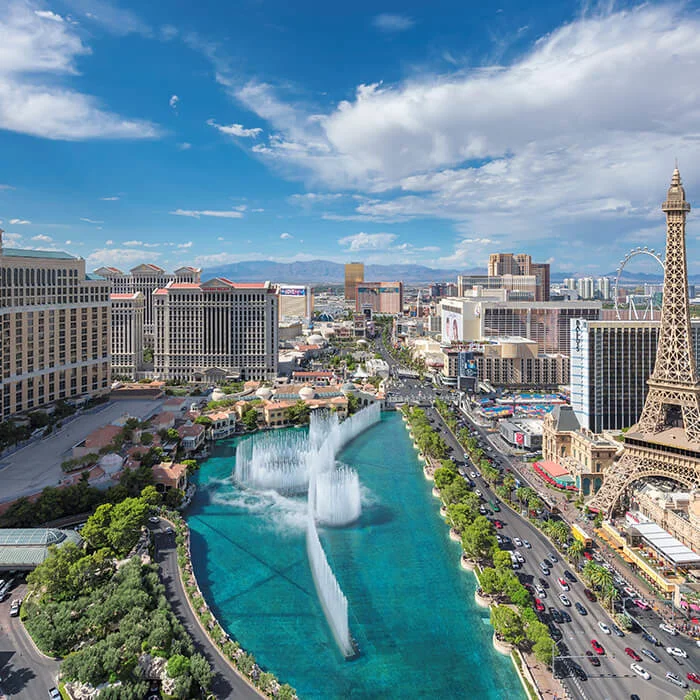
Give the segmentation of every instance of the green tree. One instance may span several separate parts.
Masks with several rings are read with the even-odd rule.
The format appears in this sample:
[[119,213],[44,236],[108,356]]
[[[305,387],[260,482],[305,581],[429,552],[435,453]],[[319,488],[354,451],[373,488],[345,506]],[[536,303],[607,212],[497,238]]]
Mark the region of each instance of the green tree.
[[244,410],[242,414],[242,421],[247,430],[256,430],[258,421],[258,416],[257,412],[255,408],[251,406],[247,406]]
[[169,658],[167,664],[166,668],[168,675],[172,678],[177,678],[190,672],[190,660],[184,656],[179,654],[176,654]]
[[143,500],[136,498],[128,498],[113,507],[108,532],[108,541],[117,554],[123,555],[129,552],[139,539],[141,529],[145,524],[148,514],[148,506]]
[[577,539],[574,539],[569,548],[567,554],[571,559],[574,563],[578,563],[585,550],[585,544],[581,541]]
[[190,659],[190,672],[194,680],[203,690],[208,691],[210,688],[213,677],[213,673],[209,663],[203,655],[196,653]]
[[162,496],[153,485],[148,485],[143,488],[140,495],[141,500],[148,505],[154,507],[160,505],[162,501]]
[[71,575],[71,567],[83,558],[83,551],[71,541],[60,547],[52,546],[48,550],[49,556],[27,576],[27,581],[31,590],[48,599],[59,600],[72,597],[75,591],[75,585]]
[[493,526],[484,516],[477,516],[474,520],[462,533],[462,545],[466,555],[470,558],[476,560],[481,560],[486,558],[497,544],[494,531]]
[[491,608],[490,616],[492,625],[498,637],[508,643],[518,646],[522,645],[526,638],[525,633],[524,624],[521,616],[514,610],[506,606],[500,605],[496,605]]
[[451,503],[446,507],[447,515],[447,519],[452,527],[457,533],[461,533],[473,520],[475,516],[475,511],[468,505],[461,502],[457,503]]
[[692,690],[690,691],[684,695],[684,700],[700,700],[700,690]]
[[441,498],[446,505],[452,504],[460,502],[471,493],[465,481],[461,479],[456,479],[442,489],[441,490]]
[[97,550],[110,546],[109,535],[109,530],[114,506],[109,502],[98,507],[93,515],[89,517],[80,534],[92,549]]
[[458,475],[456,471],[442,467],[438,467],[434,473],[434,481],[437,488],[441,490],[458,479]]
[[148,446],[148,445],[152,444],[154,437],[153,439],[153,434],[149,432],[142,432],[140,440],[142,445]]

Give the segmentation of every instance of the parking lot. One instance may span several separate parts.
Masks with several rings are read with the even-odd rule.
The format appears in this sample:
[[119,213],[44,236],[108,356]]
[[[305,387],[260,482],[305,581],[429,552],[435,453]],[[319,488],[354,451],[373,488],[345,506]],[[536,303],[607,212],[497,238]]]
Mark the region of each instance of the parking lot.
[[58,486],[64,475],[61,469],[61,462],[70,457],[72,447],[86,438],[90,433],[103,426],[111,423],[126,413],[142,420],[158,412],[163,403],[163,399],[157,400],[133,400],[113,401],[83,414],[67,422],[63,428],[34,443],[28,445],[0,461],[0,477],[3,487],[0,493],[0,503],[14,500],[20,497],[40,492],[45,486]]

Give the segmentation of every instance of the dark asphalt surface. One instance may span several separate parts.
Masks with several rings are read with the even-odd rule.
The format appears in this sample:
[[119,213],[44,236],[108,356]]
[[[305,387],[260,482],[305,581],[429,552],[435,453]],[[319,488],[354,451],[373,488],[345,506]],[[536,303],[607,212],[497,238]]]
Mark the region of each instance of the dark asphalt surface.
[[38,700],[48,697],[48,689],[56,685],[59,665],[57,661],[47,658],[38,652],[18,617],[10,617],[9,613],[11,600],[15,598],[24,597],[27,585],[21,584],[11,591],[10,597],[0,604],[0,688],[8,698],[20,700]]
[[175,614],[184,626],[194,642],[197,651],[203,654],[213,668],[215,675],[211,690],[221,699],[260,700],[261,696],[236,674],[224,660],[216,648],[200,627],[199,622],[188,604],[178,571],[175,535],[165,533],[160,526],[149,525],[154,531],[156,547],[156,562],[160,568],[161,579],[166,587],[166,596]]

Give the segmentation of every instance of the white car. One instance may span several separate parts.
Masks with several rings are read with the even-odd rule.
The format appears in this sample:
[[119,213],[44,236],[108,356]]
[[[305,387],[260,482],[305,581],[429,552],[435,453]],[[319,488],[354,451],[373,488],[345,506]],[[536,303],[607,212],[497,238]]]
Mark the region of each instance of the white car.
[[527,540],[523,540],[523,543],[524,547],[529,549],[531,548],[531,544]]
[[477,490],[476,488],[475,493],[480,499],[482,496],[482,492],[478,489]]
[[513,540],[514,544],[519,547],[523,546],[523,544],[522,540],[518,537],[514,537]]
[[546,599],[547,595],[545,589],[541,586],[537,586],[536,585],[535,590],[537,593],[539,598],[544,599]]
[[675,627],[674,627],[663,622],[659,624],[659,628],[664,631],[673,636],[677,636],[678,632]]
[[665,647],[668,654],[676,657],[687,658],[687,654],[685,650],[677,647],[669,647]]
[[514,553],[517,560],[522,564],[526,563],[525,562],[525,559],[523,555],[518,551],[515,551]]
[[599,627],[604,634],[610,635],[611,631],[609,627],[604,622],[600,621],[599,620],[598,625]]
[[559,598],[563,605],[567,607],[571,607],[571,602],[565,594],[561,594],[560,593]]
[[637,594],[635,590],[630,587],[626,587],[622,590],[629,596],[633,597],[637,597]]
[[569,586],[566,580],[562,578],[557,578],[557,580],[562,590],[567,591],[569,590]]
[[649,680],[651,676],[650,676],[649,672],[645,670],[642,666],[636,663],[632,663],[630,666],[631,670],[638,675],[646,680]]
[[476,479],[477,477],[476,473],[473,471],[472,470],[469,474],[470,478],[472,479]]

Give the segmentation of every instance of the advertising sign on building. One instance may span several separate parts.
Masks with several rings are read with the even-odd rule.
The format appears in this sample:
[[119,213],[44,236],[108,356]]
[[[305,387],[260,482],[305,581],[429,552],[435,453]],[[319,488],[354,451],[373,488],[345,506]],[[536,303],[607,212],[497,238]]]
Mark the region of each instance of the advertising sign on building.
[[463,351],[459,353],[458,375],[463,378],[471,378],[476,379],[478,375],[478,369],[477,362],[472,352]]
[[288,287],[281,286],[279,289],[279,294],[282,296],[306,296],[306,287],[300,286],[286,286]]
[[521,432],[517,432],[519,433],[515,433],[514,438],[515,436],[515,443],[520,446],[524,446],[524,434]]
[[443,322],[442,333],[443,340],[446,340],[454,342],[463,341],[462,332],[463,320],[462,315],[449,311],[443,311],[442,318]]

